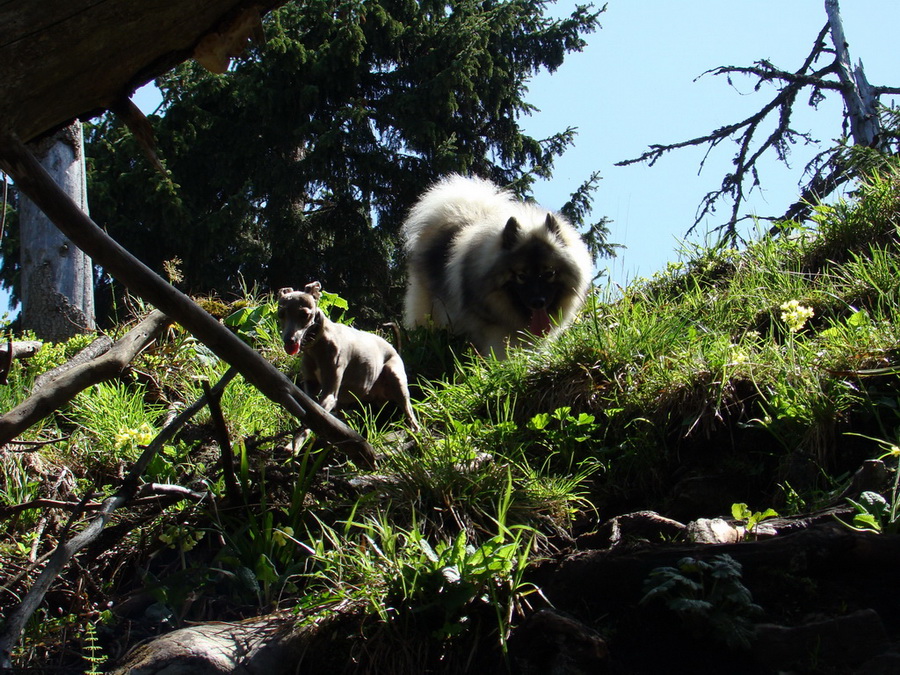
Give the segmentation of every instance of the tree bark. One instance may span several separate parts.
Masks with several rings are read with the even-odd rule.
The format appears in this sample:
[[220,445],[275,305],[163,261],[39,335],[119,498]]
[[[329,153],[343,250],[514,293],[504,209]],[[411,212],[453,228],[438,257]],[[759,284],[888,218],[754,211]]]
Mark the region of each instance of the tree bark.
[[866,147],[875,147],[879,142],[881,130],[877,110],[877,98],[866,78],[861,61],[854,70],[850,60],[848,46],[844,33],[838,0],[825,0],[825,7],[835,52],[838,77],[843,86],[842,94],[847,110],[854,144]]
[[[75,335],[94,330],[93,276],[91,259],[63,234],[27,195],[23,195],[19,205],[21,240],[22,283],[21,288],[22,312],[22,329],[33,330],[40,340],[62,342]],[[88,213],[82,129],[80,122],[75,122],[50,137],[32,145],[37,158],[53,179],[80,209]]]

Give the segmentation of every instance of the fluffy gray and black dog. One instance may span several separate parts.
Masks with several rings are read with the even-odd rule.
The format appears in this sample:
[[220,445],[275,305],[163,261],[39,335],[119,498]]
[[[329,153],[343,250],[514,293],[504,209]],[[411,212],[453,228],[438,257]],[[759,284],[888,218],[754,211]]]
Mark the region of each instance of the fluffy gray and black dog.
[[412,208],[401,230],[409,262],[404,322],[409,327],[431,324],[446,328],[469,339],[481,354],[505,358],[508,345],[528,344],[534,337],[553,336],[569,324],[585,299],[592,272],[591,254],[575,229],[565,218],[533,204],[519,201],[487,180],[451,175],[430,188]]

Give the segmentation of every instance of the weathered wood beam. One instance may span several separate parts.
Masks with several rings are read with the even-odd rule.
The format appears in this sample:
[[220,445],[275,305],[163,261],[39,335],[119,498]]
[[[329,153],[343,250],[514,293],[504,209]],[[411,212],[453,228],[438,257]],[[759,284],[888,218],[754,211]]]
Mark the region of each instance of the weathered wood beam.
[[365,439],[339,420],[327,413],[274,366],[184,294],[165,281],[110,237],[59,188],[19,138],[7,133],[0,133],[0,168],[11,177],[19,189],[38,205],[57,227],[100,266],[130,290],[180,324],[218,356],[231,365],[266,396],[306,423],[317,435],[355,460],[369,466],[374,465],[374,451]]
[[129,99],[135,89],[196,54],[211,66],[227,67],[227,58],[242,46],[241,38],[256,27],[248,20],[263,15],[285,0],[180,0],[176,2],[136,2],[132,0],[43,0],[39,2],[1,0],[0,11],[0,128],[27,142],[70,123],[75,117],[85,120]]

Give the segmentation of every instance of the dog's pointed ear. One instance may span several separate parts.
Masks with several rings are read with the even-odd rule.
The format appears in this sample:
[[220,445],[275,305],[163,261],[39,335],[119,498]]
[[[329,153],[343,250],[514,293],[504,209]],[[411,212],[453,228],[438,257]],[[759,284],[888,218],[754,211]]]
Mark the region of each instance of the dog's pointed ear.
[[321,294],[322,287],[319,281],[315,281],[307,284],[304,289],[305,292],[313,296],[318,300]]
[[548,213],[544,225],[549,233],[557,238],[561,238],[560,231],[560,226],[559,222],[556,218],[552,213]]
[[295,291],[294,290],[294,289],[289,287],[285,287],[278,290],[278,298],[281,298]]
[[505,250],[511,250],[516,244],[520,236],[520,226],[515,217],[510,217],[506,224],[502,234],[502,248]]

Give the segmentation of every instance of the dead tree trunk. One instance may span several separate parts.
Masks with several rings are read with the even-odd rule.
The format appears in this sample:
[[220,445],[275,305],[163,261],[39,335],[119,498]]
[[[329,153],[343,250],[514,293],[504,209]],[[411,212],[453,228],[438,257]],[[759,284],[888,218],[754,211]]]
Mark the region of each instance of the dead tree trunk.
[[835,52],[838,77],[843,86],[842,94],[847,110],[851,132],[854,144],[866,147],[876,147],[879,142],[881,133],[880,122],[877,112],[877,97],[866,78],[861,60],[855,69],[852,68],[840,13],[838,0],[825,0],[825,7]]
[[[64,235],[26,194],[22,194],[19,207],[21,236],[22,292],[22,327],[33,331],[42,340],[57,342],[64,341],[76,334],[94,330],[93,280],[91,259]],[[48,138],[33,144],[33,149],[38,159],[54,180],[73,200],[87,214],[87,198],[82,131],[80,122],[75,122]]]

